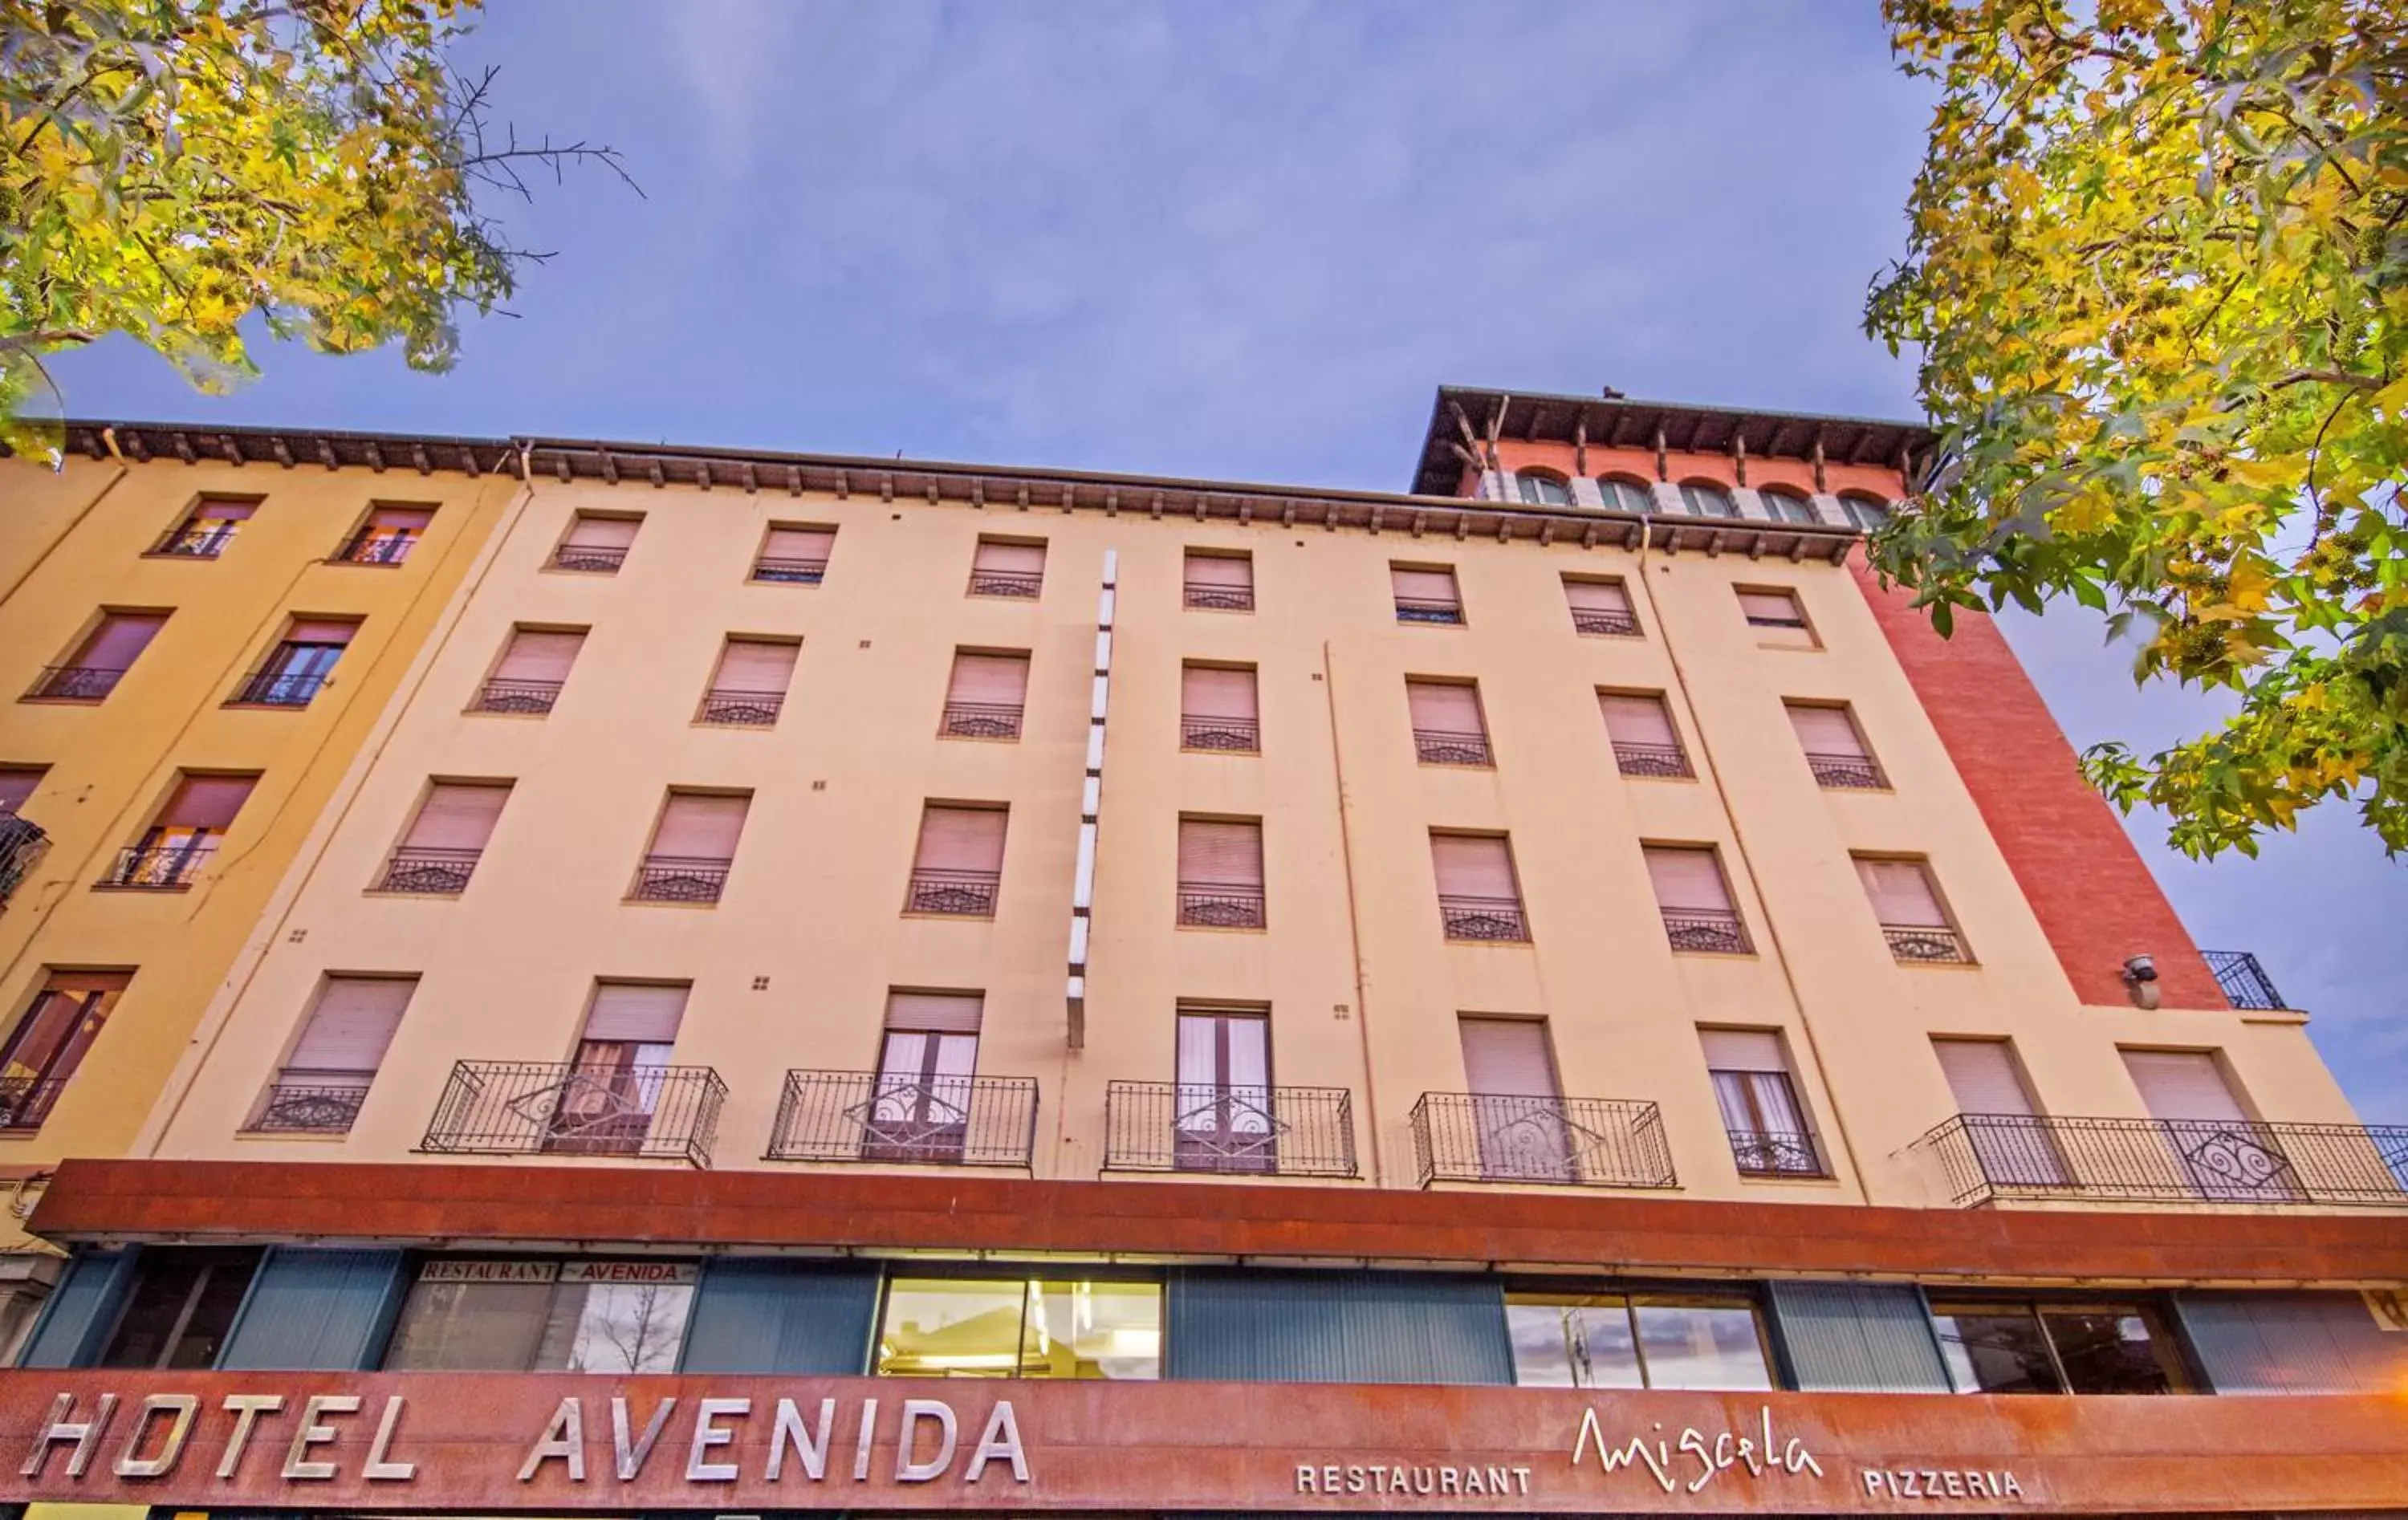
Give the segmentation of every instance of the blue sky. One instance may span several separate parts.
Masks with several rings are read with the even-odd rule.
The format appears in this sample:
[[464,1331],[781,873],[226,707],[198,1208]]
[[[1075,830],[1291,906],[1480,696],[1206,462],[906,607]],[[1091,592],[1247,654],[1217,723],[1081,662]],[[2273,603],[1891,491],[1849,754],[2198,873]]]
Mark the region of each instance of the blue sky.
[[[1928,97],[1894,72],[1871,2],[1379,4],[810,4],[785,0],[497,0],[461,60],[502,65],[500,96],[520,127],[620,147],[646,196],[589,173],[505,213],[515,242],[559,255],[527,276],[513,316],[474,323],[455,373],[412,376],[394,357],[264,352],[266,378],[228,399],[199,397],[132,345],[111,344],[58,365],[77,415],[654,439],[1404,489],[1434,386],[1447,382],[1879,415],[1914,416],[1912,373],[1857,330],[1865,282],[1897,250]],[[2368,1119],[2408,1123],[2408,879],[2343,811],[2329,809],[2255,860],[2195,867],[2162,850],[2151,819],[2130,827],[2201,943],[2258,951]],[[2093,619],[2072,608],[2008,629],[2072,739],[2169,740],[2206,715],[2195,695],[2135,688]]]

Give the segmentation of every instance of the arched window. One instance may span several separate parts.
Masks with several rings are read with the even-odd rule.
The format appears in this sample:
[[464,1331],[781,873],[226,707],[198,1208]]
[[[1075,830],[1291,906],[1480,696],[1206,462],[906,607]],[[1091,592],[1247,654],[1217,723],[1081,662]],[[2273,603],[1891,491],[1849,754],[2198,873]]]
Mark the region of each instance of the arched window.
[[1760,495],[1770,516],[1778,521],[1811,524],[1818,520],[1811,500],[1799,493],[1785,489],[1770,488],[1760,491]]
[[1891,509],[1887,504],[1873,496],[1857,494],[1846,494],[1840,498],[1842,508],[1851,523],[1861,531],[1870,533],[1882,527],[1889,519]]
[[1733,499],[1727,492],[1718,485],[1711,482],[1697,481],[1684,483],[1679,488],[1685,511],[1694,516],[1715,518],[1734,518],[1739,515]]
[[1609,509],[1642,514],[1653,512],[1656,508],[1653,492],[1645,482],[1625,477],[1598,478],[1598,483],[1603,502]]
[[1520,497],[1526,504],[1547,507],[1559,507],[1571,505],[1568,480],[1549,473],[1526,470],[1518,473],[1517,481]]

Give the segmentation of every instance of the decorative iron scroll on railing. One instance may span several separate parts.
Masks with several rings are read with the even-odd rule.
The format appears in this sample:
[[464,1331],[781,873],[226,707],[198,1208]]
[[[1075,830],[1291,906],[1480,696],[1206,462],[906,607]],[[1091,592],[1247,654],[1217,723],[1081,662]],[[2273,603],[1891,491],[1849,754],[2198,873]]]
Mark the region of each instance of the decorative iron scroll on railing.
[[1821,1178],[1829,1175],[1813,1137],[1807,1133],[1735,1129],[1727,1131],[1740,1173],[1750,1176]]
[[1444,935],[1447,939],[1495,942],[1527,942],[1531,937],[1522,903],[1516,898],[1442,895],[1439,898]]
[[563,681],[497,680],[486,681],[480,687],[472,710],[482,712],[520,714],[547,714],[552,711],[563,689]]
[[1039,595],[1043,580],[1041,571],[974,570],[969,580],[968,593],[973,595],[1011,598],[1035,598]]
[[1255,718],[1191,716],[1182,718],[1182,747],[1186,750],[1253,753],[1259,753],[1259,723]]
[[626,546],[583,546],[562,543],[554,552],[552,562],[555,568],[575,571],[614,573],[622,566],[628,552]]
[[1729,954],[1753,954],[1752,941],[1743,924],[1735,911],[1722,911],[1665,909],[1662,913],[1669,942],[1674,951]]
[[1678,1185],[1657,1104],[1651,1101],[1425,1092],[1410,1113],[1422,1186],[1439,1181],[1535,1183],[1603,1187],[1668,1188]]
[[352,1126],[368,1091],[369,1082],[365,1074],[342,1082],[310,1081],[311,1073],[285,1073],[264,1096],[245,1127],[246,1132],[347,1133]]
[[1116,1081],[1107,1084],[1106,1169],[1354,1177],[1357,1171],[1350,1091],[1340,1088],[1189,1084]]
[[1972,964],[1973,958],[1963,936],[1952,926],[1882,925],[1882,932],[1896,959],[1901,962],[1922,963]]
[[1243,586],[1190,581],[1183,583],[1183,606],[1194,609],[1237,610],[1252,610],[1254,605],[1252,586]]
[[1426,764],[1484,767],[1494,766],[1493,748],[1485,732],[1445,731],[1415,728],[1413,732],[1417,759]]
[[230,700],[234,706],[307,707],[327,680],[327,671],[292,672],[261,671],[247,678]]
[[1600,609],[1573,609],[1571,616],[1576,632],[1581,634],[1627,637],[1639,634],[1637,620],[1632,612]]
[[1938,1156],[1956,1202],[1971,1206],[2003,1199],[2078,1198],[2140,1202],[2340,1205],[2408,1208],[2408,1126],[1960,1113],[1929,1130],[1914,1145]]
[[62,666],[44,667],[27,695],[29,698],[57,701],[99,701],[110,694],[125,673],[124,669],[91,667]]
[[764,557],[755,561],[750,578],[756,581],[789,583],[820,584],[824,580],[827,565],[827,560],[786,557]]
[[1018,739],[1021,736],[1025,710],[1022,704],[949,702],[944,705],[940,731],[944,737],[998,739]]
[[337,562],[380,566],[399,565],[407,559],[418,539],[415,534],[370,534],[359,535],[342,547],[335,557]]
[[1693,779],[1695,772],[1684,749],[1681,745],[1616,741],[1612,744],[1620,774],[1669,779]]
[[1405,623],[1460,625],[1464,621],[1461,604],[1455,601],[1398,596],[1394,599],[1398,621]]
[[374,890],[392,893],[453,896],[465,891],[482,852],[477,849],[402,847],[392,854]]
[[911,873],[907,890],[906,912],[990,918],[995,915],[999,886],[999,872],[930,868],[917,868]]
[[214,838],[177,844],[130,847],[122,850],[103,884],[112,887],[175,891],[190,885],[199,868],[207,862],[214,850]]
[[1266,925],[1265,894],[1262,887],[1184,882],[1178,883],[1178,922],[1181,925],[1236,928],[1261,928]]
[[714,1068],[705,1067],[582,1065],[463,1060],[456,1063],[419,1149],[423,1153],[501,1154],[552,1154],[672,1159],[707,1169],[726,1089]]
[[767,1155],[767,1159],[1025,1168],[1031,1163],[1038,1110],[1038,1083],[1031,1078],[920,1076],[871,1071],[788,1070]]
[[687,903],[715,903],[720,900],[732,865],[730,858],[653,855],[642,860],[629,893],[630,900]]
[[705,695],[697,710],[696,721],[708,724],[734,726],[773,726],[782,710],[783,693],[725,690],[713,690]]
[[1887,788],[1886,779],[1877,764],[1866,756],[1808,752],[1805,756],[1811,773],[1820,786],[1828,789],[1855,789],[1882,790]]

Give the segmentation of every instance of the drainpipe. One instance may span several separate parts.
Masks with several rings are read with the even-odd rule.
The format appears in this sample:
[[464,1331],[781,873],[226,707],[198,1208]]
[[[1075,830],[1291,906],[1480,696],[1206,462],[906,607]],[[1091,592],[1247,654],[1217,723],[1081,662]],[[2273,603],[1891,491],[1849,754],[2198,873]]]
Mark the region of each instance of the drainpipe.
[[1360,942],[1359,911],[1351,836],[1349,794],[1343,773],[1342,742],[1335,698],[1335,683],[1328,640],[1322,641],[1323,681],[1329,720],[1347,908],[1350,953],[1355,994],[1354,1009],[1364,1074],[1365,1115],[1369,1136],[1373,1186],[1387,1186],[1384,1140],[1381,1123],[1369,1021],[1367,982]]

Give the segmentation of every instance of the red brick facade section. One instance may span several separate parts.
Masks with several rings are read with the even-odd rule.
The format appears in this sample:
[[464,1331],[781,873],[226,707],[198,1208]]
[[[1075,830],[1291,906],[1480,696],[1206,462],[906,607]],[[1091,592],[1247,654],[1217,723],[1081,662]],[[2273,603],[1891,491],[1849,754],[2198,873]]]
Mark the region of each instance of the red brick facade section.
[[1885,589],[1858,557],[1850,566],[1883,631],[2080,998],[2085,1004],[2115,1005],[2128,1001],[2120,967],[2133,954],[2154,956],[2164,1007],[2223,1010],[2229,1002],[2108,804],[2082,779],[2073,751],[1993,620],[1980,611],[1958,610],[1952,638],[1942,639],[1903,590]]

